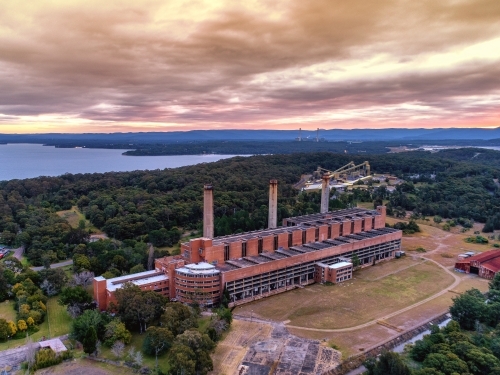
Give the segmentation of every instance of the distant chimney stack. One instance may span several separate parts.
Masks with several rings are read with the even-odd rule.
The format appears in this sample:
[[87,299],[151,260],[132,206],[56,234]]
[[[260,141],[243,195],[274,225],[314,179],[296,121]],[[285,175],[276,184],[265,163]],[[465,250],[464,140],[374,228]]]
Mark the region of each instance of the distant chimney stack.
[[277,228],[277,192],[278,184],[277,180],[273,179],[271,181],[270,179],[269,192],[269,205],[268,228],[270,229]]
[[330,189],[329,185],[330,181],[330,177],[328,174],[324,174],[322,178],[322,185],[321,200],[321,204],[320,213],[325,213],[329,211],[329,201]]
[[214,221],[213,198],[213,186],[209,184],[204,185],[204,199],[203,222],[203,237],[212,239],[214,236]]

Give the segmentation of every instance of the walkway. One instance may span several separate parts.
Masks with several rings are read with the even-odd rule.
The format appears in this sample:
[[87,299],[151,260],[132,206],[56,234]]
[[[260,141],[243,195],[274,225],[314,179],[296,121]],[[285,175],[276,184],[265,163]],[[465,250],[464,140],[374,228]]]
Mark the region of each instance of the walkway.
[[24,246],[22,246],[18,248],[13,250],[14,252],[13,257],[17,258],[20,262],[25,249],[24,250]]
[[[73,260],[69,260],[61,262],[52,264],[51,263],[50,268],[53,269],[71,265],[73,264]],[[40,271],[44,269],[46,267],[42,266],[38,266],[40,267],[32,267],[30,268],[34,271]]]

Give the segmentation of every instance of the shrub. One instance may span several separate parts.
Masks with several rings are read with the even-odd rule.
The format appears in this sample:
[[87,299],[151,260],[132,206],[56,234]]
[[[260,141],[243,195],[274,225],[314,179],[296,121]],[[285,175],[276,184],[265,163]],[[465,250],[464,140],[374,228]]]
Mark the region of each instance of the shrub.
[[486,244],[489,242],[488,239],[480,235],[475,235],[477,236],[471,236],[465,239],[465,241],[469,243]]
[[44,368],[56,365],[60,363],[64,360],[69,359],[73,357],[72,352],[68,351],[63,352],[58,355],[53,350],[49,348],[39,350],[35,357],[35,363],[33,367],[33,371]]
[[399,222],[395,224],[394,223],[394,228],[402,230],[404,234],[412,234],[418,232],[420,232],[420,229],[418,225],[414,220],[411,220],[407,223],[403,222]]

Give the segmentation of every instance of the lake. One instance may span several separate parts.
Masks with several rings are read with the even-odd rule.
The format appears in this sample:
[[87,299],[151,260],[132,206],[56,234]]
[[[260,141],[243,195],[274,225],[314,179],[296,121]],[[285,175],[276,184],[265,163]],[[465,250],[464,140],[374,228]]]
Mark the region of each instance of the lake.
[[56,176],[68,173],[96,173],[141,170],[150,170],[172,168],[203,163],[214,162],[222,159],[234,157],[238,155],[187,155],[165,156],[125,156],[121,154],[127,150],[107,149],[73,148],[56,148],[52,146],[45,146],[38,144],[9,144],[0,146],[0,181],[5,180],[31,178],[41,176]]

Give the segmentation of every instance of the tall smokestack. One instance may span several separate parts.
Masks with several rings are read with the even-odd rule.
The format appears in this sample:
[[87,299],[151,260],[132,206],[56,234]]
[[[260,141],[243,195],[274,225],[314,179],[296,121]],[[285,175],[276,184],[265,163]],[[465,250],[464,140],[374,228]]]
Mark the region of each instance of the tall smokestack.
[[330,191],[329,187],[330,177],[328,174],[324,174],[322,178],[322,183],[321,204],[320,213],[325,213],[329,211],[329,195]]
[[204,200],[203,223],[203,237],[212,239],[214,235],[214,226],[213,222],[214,218],[213,209],[213,186],[208,184],[204,186]]
[[278,184],[277,180],[273,179],[271,181],[270,179],[269,192],[269,207],[268,226],[269,230],[277,227],[277,188],[278,188],[277,184]]

